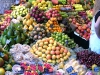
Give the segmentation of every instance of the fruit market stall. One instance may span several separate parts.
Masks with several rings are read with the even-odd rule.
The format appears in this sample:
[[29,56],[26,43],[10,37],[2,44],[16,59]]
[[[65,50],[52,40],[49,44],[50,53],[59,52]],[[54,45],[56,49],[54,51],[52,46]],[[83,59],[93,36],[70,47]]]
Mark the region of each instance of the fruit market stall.
[[91,25],[92,15],[94,0],[85,0],[87,1],[81,0],[31,0],[27,0],[29,1],[24,0],[20,0],[16,6],[16,4],[12,4],[9,10],[5,10],[5,12],[4,13],[0,15],[0,75],[75,75],[100,75],[100,55],[93,52],[89,49],[89,40],[91,31]]

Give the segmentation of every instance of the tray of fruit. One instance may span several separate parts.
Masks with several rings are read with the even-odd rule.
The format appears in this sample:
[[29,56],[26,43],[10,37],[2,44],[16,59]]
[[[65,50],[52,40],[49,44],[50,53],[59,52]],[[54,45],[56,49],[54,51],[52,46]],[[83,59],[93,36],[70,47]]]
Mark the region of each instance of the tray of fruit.
[[31,51],[31,53],[35,54],[33,55],[41,59],[45,62],[47,62],[55,65],[56,64],[60,63],[61,62],[67,61],[71,56],[75,57],[75,55],[73,51],[65,47],[59,43],[55,41],[52,37],[48,38],[47,38],[40,40],[37,41],[36,44],[33,45]]

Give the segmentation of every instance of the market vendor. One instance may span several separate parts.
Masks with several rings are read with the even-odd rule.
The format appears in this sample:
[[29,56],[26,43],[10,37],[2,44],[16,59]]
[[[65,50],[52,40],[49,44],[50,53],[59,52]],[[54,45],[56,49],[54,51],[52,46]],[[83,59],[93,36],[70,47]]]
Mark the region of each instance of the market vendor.
[[90,46],[91,50],[99,54],[100,54],[100,0],[95,0],[95,2],[93,12],[93,17],[94,15],[92,22],[91,29],[90,42]]

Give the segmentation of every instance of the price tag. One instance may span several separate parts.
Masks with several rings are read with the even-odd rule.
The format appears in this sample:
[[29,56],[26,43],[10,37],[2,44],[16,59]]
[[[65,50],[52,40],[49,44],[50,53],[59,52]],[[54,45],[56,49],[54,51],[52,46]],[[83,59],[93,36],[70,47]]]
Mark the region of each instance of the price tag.
[[100,71],[99,67],[95,67],[94,70],[94,72],[99,72]]
[[75,73],[71,73],[70,75],[78,75],[76,71]]
[[70,73],[74,70],[72,66],[71,66],[65,70],[68,71],[66,72]]

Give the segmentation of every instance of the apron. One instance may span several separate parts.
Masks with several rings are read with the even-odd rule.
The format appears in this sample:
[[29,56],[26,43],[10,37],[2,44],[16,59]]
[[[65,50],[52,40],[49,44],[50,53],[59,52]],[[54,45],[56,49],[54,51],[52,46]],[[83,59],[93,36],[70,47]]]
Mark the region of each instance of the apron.
[[92,20],[91,31],[90,40],[89,44],[90,42],[89,46],[92,52],[93,51],[97,53],[100,54],[100,39],[97,37],[94,26],[95,24],[95,17],[94,16]]

